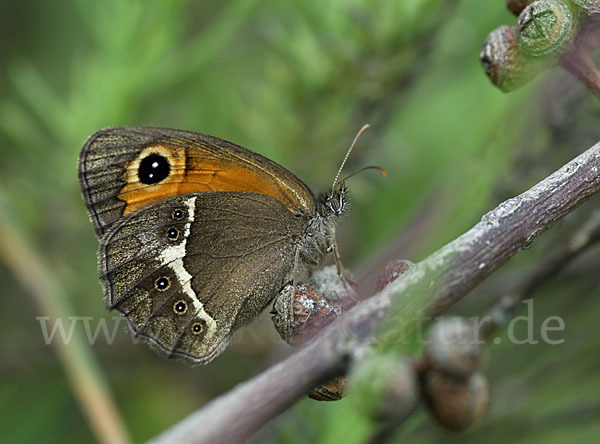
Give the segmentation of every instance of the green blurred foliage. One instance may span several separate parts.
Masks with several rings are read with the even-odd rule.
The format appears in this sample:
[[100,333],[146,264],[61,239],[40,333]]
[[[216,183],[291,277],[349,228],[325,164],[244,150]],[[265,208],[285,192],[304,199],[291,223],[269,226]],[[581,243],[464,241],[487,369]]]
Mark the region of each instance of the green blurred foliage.
[[[418,260],[463,232],[500,201],[521,192],[600,139],[598,102],[574,79],[557,69],[517,92],[503,95],[490,84],[478,63],[478,53],[486,34],[498,25],[515,21],[500,1],[444,0],[247,0],[215,1],[67,0],[60,2],[28,0],[0,3],[0,210],[50,266],[75,314],[113,322],[104,309],[96,272],[96,241],[79,193],[76,157],[85,138],[99,128],[116,125],[154,125],[200,131],[242,144],[287,166],[317,192],[328,187],[355,132],[366,121],[372,125],[349,160],[348,171],[373,163],[387,168],[388,179],[367,172],[350,180],[353,204],[351,216],[341,224],[339,239],[345,264],[356,271],[381,264],[381,252],[412,227],[424,228],[392,256]],[[493,389],[492,409],[481,425],[461,435],[443,433],[421,410],[397,431],[396,438],[413,442],[464,441],[570,442],[600,436],[598,339],[593,316],[599,312],[598,251],[593,251],[580,260],[535,303],[536,329],[547,315],[563,315],[567,324],[564,346],[492,345],[485,368]],[[147,440],[218,395],[261,370],[285,351],[265,316],[239,334],[227,351],[209,366],[194,369],[160,359],[143,345],[134,345],[122,327],[111,347],[101,340],[91,346],[135,442]],[[5,268],[0,265],[2,346],[0,404],[3,442],[83,442],[95,440],[51,346],[45,346],[36,317],[45,315]],[[365,441],[374,427],[345,400],[330,404],[304,400],[267,426],[259,435],[260,442],[356,443]],[[585,205],[506,266],[453,311],[474,316],[517,281],[539,258],[572,233],[598,203],[598,198]]]

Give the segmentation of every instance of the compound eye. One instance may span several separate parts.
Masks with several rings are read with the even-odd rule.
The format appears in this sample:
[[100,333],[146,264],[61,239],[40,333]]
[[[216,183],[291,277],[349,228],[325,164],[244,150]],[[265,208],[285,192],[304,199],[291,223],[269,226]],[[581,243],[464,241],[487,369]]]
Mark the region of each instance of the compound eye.
[[335,214],[340,214],[341,210],[341,206],[340,201],[334,198],[330,198],[327,203],[328,206],[331,212]]

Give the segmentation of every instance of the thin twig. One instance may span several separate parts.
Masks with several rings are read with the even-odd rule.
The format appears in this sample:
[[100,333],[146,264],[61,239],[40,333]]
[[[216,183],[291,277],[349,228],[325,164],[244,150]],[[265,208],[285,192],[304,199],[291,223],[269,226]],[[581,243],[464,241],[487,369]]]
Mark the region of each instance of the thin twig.
[[426,315],[439,313],[458,301],[486,277],[510,258],[531,244],[538,235],[600,190],[600,142],[526,192],[499,205],[470,230],[410,269],[379,293],[352,308],[323,330],[314,341],[287,359],[233,389],[158,436],[154,443],[191,443],[240,442],[292,404],[314,386],[347,367],[351,361],[352,353],[358,346],[377,339],[382,343],[389,343],[416,326]]
[[574,49],[563,56],[561,60],[561,66],[579,79],[583,83],[600,99],[600,74],[597,69],[589,54],[578,49]]
[[577,39],[573,47],[562,56],[560,63],[563,68],[578,78],[583,83],[600,99],[600,73],[596,67],[590,55],[600,44],[600,18],[593,14],[583,22]]
[[576,258],[587,249],[600,241],[600,210],[596,210],[590,219],[566,244],[544,259],[507,294],[498,300],[481,319],[479,332],[482,338],[488,339],[499,326],[503,325],[510,317],[511,313],[519,306],[523,300],[530,298],[537,289],[556,276]]

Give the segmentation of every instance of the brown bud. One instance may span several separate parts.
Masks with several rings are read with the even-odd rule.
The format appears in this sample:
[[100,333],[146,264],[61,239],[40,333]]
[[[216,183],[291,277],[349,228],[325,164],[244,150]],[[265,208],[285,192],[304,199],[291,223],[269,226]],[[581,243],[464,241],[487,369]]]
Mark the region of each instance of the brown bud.
[[480,53],[480,61],[486,73],[494,85],[504,92],[510,92],[522,86],[532,79],[535,75],[546,66],[542,63],[527,56],[518,48],[516,32],[515,27],[505,26],[500,26],[489,34],[484,44]]
[[384,289],[388,285],[395,280],[402,274],[408,270],[414,264],[410,261],[406,260],[397,260],[389,263],[383,271],[379,274],[375,288],[375,292],[377,293]]
[[[309,284],[284,287],[276,298],[273,304],[272,319],[276,329],[282,338],[292,346],[299,346],[309,341],[323,328],[343,312],[357,302],[356,286],[349,272],[343,270],[344,278],[340,277],[335,266],[327,266],[316,271],[309,280]],[[345,394],[346,380],[344,376],[338,376],[314,388],[307,396],[320,401],[333,401],[341,399]]]
[[347,269],[342,269],[343,277],[337,273],[337,269],[335,265],[332,265],[320,268],[313,272],[307,283],[312,286],[327,300],[331,303],[340,307],[344,311],[350,308],[358,302],[357,285],[351,273]]
[[341,312],[341,308],[335,304],[330,304],[319,292],[309,285],[298,285],[295,288],[288,284],[279,294],[274,301],[272,313],[272,320],[280,336],[289,344],[293,346],[305,343],[311,339],[326,325],[335,319]]
[[451,430],[462,430],[478,422],[484,415],[489,404],[489,386],[485,377],[479,373],[475,373],[467,379],[458,379],[434,369],[429,369],[422,374],[422,391],[426,404],[432,415],[440,425]]
[[427,344],[424,352],[424,356],[432,367],[458,378],[466,378],[477,370],[481,364],[484,348],[484,341],[480,339],[475,326],[459,317],[440,319],[430,330]]

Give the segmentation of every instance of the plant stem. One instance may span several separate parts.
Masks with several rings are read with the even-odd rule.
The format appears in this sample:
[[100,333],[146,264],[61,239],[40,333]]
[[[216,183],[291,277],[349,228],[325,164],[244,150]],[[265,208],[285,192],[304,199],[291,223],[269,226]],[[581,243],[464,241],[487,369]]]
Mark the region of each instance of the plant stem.
[[481,221],[464,234],[412,267],[379,293],[358,304],[323,330],[312,342],[287,359],[231,390],[155,438],[154,443],[190,443],[241,442],[308,392],[312,387],[349,367],[354,351],[375,340],[382,344],[391,344],[411,327],[430,315],[440,313],[457,302],[501,265],[520,251],[530,246],[538,235],[600,190],[600,142],[518,197],[507,200],[482,217]]

